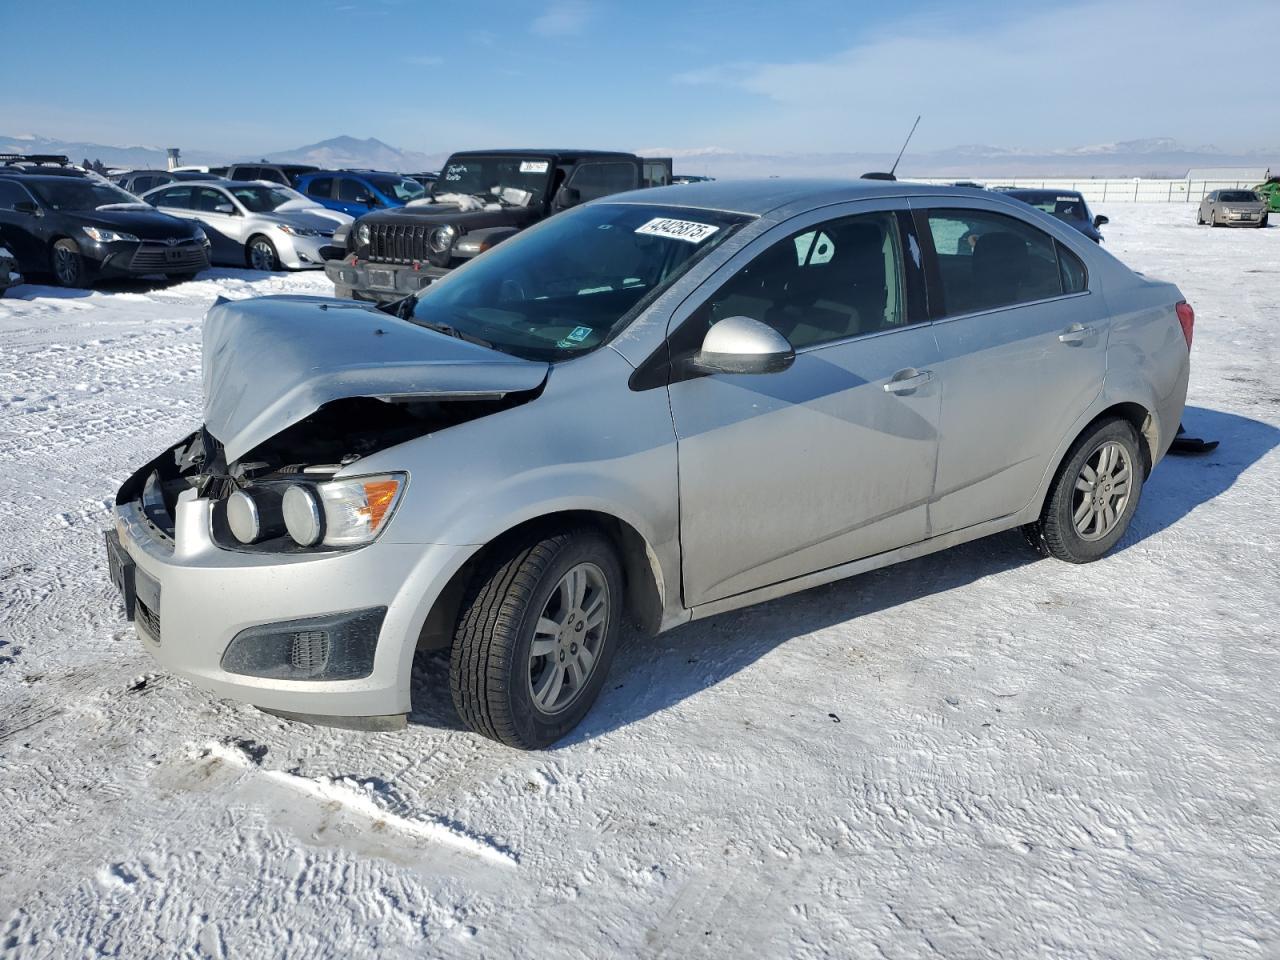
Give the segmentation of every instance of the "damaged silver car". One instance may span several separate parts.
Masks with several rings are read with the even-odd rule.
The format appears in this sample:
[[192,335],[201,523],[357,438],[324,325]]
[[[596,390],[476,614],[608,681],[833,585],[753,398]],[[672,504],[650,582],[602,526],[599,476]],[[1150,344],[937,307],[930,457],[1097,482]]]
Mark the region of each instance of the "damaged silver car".
[[1142,278],[1058,220],[1000,195],[872,180],[851,183],[767,181],[686,185],[608,197],[545,220],[409,298],[384,307],[307,296],[216,303],[204,323],[204,425],[135,473],[119,491],[107,545],[111,571],[143,643],[164,666],[217,693],[306,721],[380,728],[402,724],[410,708],[410,669],[416,649],[449,649],[452,700],[470,728],[515,747],[546,747],[580,723],[604,684],[625,618],[650,633],[1020,526],[1040,552],[1076,563],[1099,559],[1119,542],[1138,506],[1144,480],[1174,440],[1187,388],[1193,313],[1174,286]]

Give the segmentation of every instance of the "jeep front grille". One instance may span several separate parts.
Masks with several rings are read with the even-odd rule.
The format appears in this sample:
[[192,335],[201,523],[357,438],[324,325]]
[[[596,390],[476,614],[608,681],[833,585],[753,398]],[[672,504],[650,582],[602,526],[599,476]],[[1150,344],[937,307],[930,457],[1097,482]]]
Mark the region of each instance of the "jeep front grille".
[[427,245],[426,238],[429,227],[425,225],[370,224],[369,259],[384,262],[409,264],[415,262],[427,262],[429,258],[429,249]]

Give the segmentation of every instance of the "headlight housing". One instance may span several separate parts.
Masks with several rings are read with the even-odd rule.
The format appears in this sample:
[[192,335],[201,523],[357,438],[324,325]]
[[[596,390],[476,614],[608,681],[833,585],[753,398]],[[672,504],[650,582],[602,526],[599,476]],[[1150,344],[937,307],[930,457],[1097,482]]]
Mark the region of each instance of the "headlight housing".
[[395,510],[407,481],[406,474],[387,474],[334,480],[315,484],[291,484],[285,492],[282,503],[283,521],[289,536],[300,546],[352,547],[370,543],[386,525]]
[[450,250],[458,232],[453,225],[442,225],[432,229],[428,235],[428,244],[432,251],[439,253],[444,253]]
[[113,242],[139,242],[138,237],[131,234],[93,226],[82,226],[83,232],[96,242],[106,243]]
[[303,237],[318,237],[323,234],[320,230],[309,228],[292,226],[287,224],[277,224],[277,229],[289,235]]
[[369,246],[371,238],[371,227],[366,223],[360,223],[356,228],[355,234],[357,242],[360,246]]

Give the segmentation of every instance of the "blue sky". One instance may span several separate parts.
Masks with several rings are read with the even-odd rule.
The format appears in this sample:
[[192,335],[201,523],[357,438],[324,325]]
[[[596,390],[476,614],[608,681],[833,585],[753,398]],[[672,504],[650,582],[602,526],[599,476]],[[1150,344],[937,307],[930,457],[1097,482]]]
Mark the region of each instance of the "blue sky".
[[1234,150],[1280,146],[1280,122],[1276,121],[1274,0],[1234,0],[1207,15],[1208,5],[1187,0],[1042,3],[818,0],[710,2],[655,0],[484,0],[446,3],[403,0],[314,0],[307,4],[216,2],[48,3],[0,0],[7,42],[0,63],[0,134],[260,153],[290,148],[341,134],[372,136],[403,148],[432,152],[472,146],[563,143],[586,146],[792,153],[895,150],[917,112],[925,115],[913,150],[972,144],[1038,149],[1162,136]]

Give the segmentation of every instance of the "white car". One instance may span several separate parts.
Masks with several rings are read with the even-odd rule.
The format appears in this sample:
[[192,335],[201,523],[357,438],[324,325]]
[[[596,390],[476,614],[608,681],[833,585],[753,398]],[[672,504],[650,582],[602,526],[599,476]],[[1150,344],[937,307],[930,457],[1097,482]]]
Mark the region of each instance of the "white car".
[[339,258],[346,253],[342,245],[334,243],[334,231],[353,222],[352,216],[325,207],[287,187],[262,181],[234,181],[226,182],[194,182],[169,184],[144,193],[143,199],[166,214],[199,221],[210,240],[212,262],[265,270],[321,268],[326,260]]

